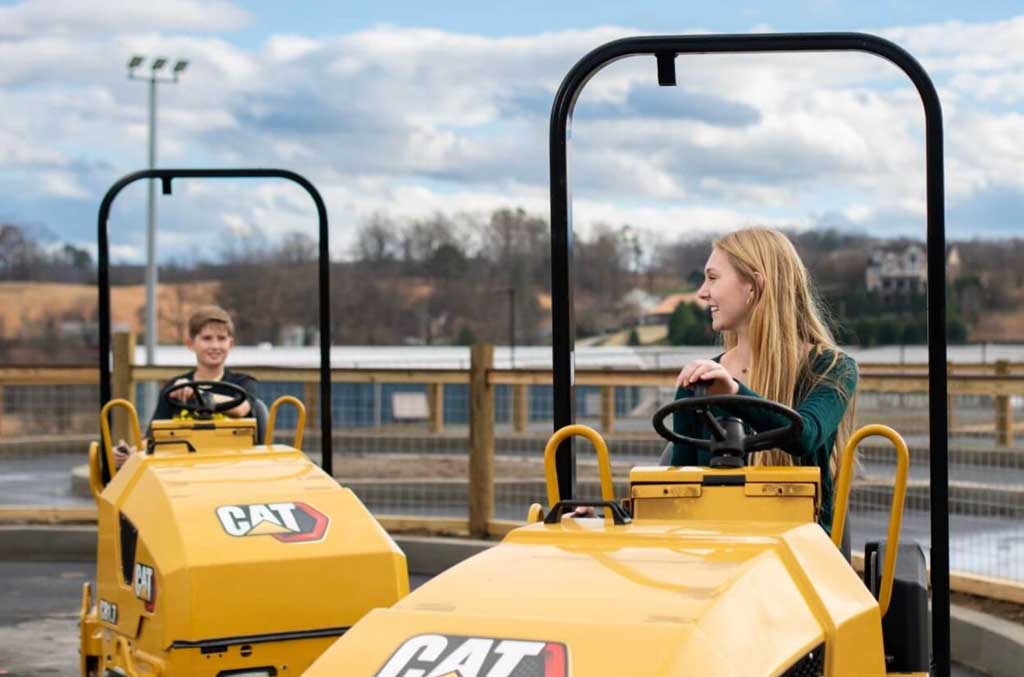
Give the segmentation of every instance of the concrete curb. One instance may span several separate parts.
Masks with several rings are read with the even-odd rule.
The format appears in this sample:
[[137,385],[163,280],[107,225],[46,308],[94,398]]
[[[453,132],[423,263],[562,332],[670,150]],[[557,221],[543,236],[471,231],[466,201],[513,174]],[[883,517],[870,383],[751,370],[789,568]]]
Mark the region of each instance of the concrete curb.
[[[35,525],[2,525],[0,529],[0,560],[17,561],[95,561],[96,553],[97,530],[95,525],[65,525],[57,526]],[[392,537],[406,555],[411,573],[433,576],[470,557],[497,544],[497,542],[462,538],[445,538],[396,535]]]
[[395,535],[393,538],[406,555],[410,573],[435,576],[468,558],[495,546],[498,542],[459,538],[445,538]]
[[[952,655],[956,661],[995,677],[1014,677],[1020,674],[1019,667],[1024,664],[1024,626],[966,608],[954,606],[951,610]],[[39,561],[94,561],[97,535],[95,525],[8,525],[0,527],[0,560]],[[469,539],[395,535],[394,540],[406,554],[410,572],[423,575],[435,575],[497,544],[497,542]]]
[[1024,626],[968,608],[953,606],[951,610],[951,652],[957,661],[964,665],[984,672],[992,677],[1016,677],[1021,675],[1021,667],[1024,663]]
[[29,561],[96,561],[97,530],[95,525],[65,525],[57,526],[31,525],[2,525],[0,529],[0,560]]
[[[417,497],[437,505],[468,506],[469,483],[466,479],[456,478],[433,480],[432,479],[344,479],[343,485],[352,489],[372,512],[389,512],[396,509],[395,500],[403,491],[414,492]],[[949,490],[950,514],[974,514],[978,505],[988,505],[989,514],[1004,517],[1024,517],[1024,490],[1015,487],[977,486],[967,483],[950,482]],[[494,483],[495,506],[502,511],[519,507],[528,502],[524,497],[543,502],[546,492],[545,480],[513,479],[496,479]],[[893,488],[888,482],[871,479],[854,481],[851,492],[851,505],[890,505]],[[909,485],[905,501],[905,509],[927,511],[931,505],[927,484],[915,482]],[[88,466],[80,465],[73,468],[70,475],[71,495],[91,499]],[[598,498],[601,494],[598,480],[580,479],[577,484],[583,498]],[[629,495],[628,483],[621,480],[614,483],[617,495]]]

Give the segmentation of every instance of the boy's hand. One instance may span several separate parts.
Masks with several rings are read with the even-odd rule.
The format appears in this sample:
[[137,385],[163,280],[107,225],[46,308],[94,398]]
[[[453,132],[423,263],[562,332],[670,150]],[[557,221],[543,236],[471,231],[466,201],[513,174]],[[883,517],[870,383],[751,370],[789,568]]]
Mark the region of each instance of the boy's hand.
[[[191,389],[185,388],[179,388],[176,390],[171,390],[169,393],[169,398],[183,402],[187,401],[191,397],[192,393]],[[183,383],[187,383],[188,379],[182,377],[177,379],[176,379],[173,385],[176,386]]]

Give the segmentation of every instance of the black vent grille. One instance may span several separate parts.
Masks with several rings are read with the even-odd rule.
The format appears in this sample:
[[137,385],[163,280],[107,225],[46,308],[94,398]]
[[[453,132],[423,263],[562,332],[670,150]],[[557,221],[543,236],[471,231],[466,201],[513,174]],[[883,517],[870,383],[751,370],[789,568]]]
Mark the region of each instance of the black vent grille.
[[808,653],[783,673],[782,677],[823,677],[824,673],[825,660],[825,645],[823,643]]
[[119,513],[120,550],[121,560],[122,580],[127,584],[131,584],[132,581],[138,535],[137,529],[134,525],[123,513]]

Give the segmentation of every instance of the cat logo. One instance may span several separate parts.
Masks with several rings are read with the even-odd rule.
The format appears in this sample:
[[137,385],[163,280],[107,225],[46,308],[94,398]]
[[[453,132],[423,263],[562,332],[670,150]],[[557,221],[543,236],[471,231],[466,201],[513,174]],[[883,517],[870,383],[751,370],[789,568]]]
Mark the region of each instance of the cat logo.
[[563,643],[433,634],[423,634],[406,640],[374,677],[568,677],[567,650]]
[[133,588],[135,596],[148,604],[153,602],[155,598],[155,593],[153,571],[152,567],[143,564],[135,563],[133,579]]
[[118,609],[117,604],[100,599],[98,603],[99,615],[101,621],[114,625],[116,625],[118,620]]
[[235,537],[270,535],[279,541],[288,543],[320,541],[325,535],[330,522],[328,517],[306,503],[298,502],[281,502],[264,504],[228,505],[218,507],[216,511],[217,516],[225,532]]

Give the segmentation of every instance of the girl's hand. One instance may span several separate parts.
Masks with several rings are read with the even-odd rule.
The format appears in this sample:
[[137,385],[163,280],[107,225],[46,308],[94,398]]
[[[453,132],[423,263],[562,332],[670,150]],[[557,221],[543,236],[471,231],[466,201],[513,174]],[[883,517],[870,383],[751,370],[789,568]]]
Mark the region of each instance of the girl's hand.
[[119,468],[130,458],[131,454],[137,451],[133,445],[128,445],[122,437],[112,450],[113,452],[115,467]]
[[719,363],[712,360],[695,360],[684,367],[677,378],[677,386],[690,388],[699,383],[705,383],[709,395],[729,395],[738,393],[739,389],[738,384],[726,368]]

